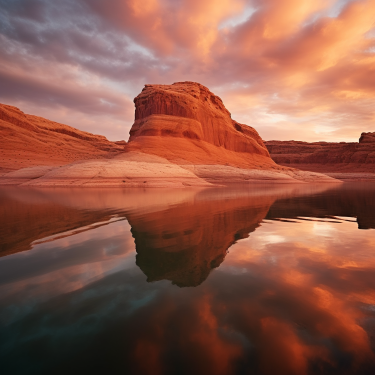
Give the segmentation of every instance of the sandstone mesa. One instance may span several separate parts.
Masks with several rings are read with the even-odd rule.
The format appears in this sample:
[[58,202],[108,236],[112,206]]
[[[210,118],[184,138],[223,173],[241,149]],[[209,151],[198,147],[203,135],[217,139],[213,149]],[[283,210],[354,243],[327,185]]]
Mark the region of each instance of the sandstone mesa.
[[282,183],[339,182],[326,175],[278,165],[272,160],[264,143],[255,129],[232,120],[221,99],[201,84],[192,82],[178,82],[171,85],[147,85],[135,99],[135,121],[130,131],[129,141],[110,142],[105,137],[88,133],[38,117],[25,114],[17,108],[0,104],[0,130],[1,134],[0,153],[0,184],[30,186],[68,186],[168,187],[209,186],[233,182],[275,182]]
[[299,141],[271,141],[265,142],[265,144],[275,162],[281,165],[288,166],[300,169],[323,173],[333,177],[345,180],[356,179],[375,179],[375,132],[370,132],[366,133],[362,133],[358,142],[341,142],[337,143],[331,142],[313,142],[311,143]]

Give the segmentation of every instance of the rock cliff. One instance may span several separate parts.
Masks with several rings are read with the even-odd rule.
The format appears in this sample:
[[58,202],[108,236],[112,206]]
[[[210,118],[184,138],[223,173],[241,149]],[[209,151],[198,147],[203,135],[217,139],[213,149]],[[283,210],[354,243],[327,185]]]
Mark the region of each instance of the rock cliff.
[[21,168],[42,165],[64,165],[79,160],[83,160],[108,157],[112,154],[123,150],[124,145],[108,141],[104,136],[96,135],[76,129],[72,127],[65,125],[36,116],[26,114],[17,108],[9,105],[0,104],[0,171],[17,170]]
[[26,114],[14,107],[0,106],[0,158],[1,162],[0,185],[54,186],[149,187],[178,187],[195,186],[204,187],[220,184],[251,182],[303,183],[308,182],[337,182],[337,180],[322,174],[306,172],[276,164],[271,158],[268,151],[256,130],[233,120],[219,97],[215,96],[209,89],[198,83],[190,82],[180,82],[170,85],[147,85],[135,99],[135,121],[130,131],[129,141],[111,142],[104,137],[80,131],[71,127]]
[[336,171],[349,172],[375,172],[375,132],[373,133],[362,133],[359,142],[353,142],[349,143],[343,142],[338,143],[320,142],[315,142],[311,143],[298,141],[271,141],[265,142],[265,144],[275,162],[281,165],[295,167],[308,170],[323,172],[332,172]]
[[135,107],[135,121],[130,131],[130,136],[127,148],[161,156],[174,161],[184,161],[188,163],[231,165],[238,167],[270,168],[274,165],[262,140],[255,129],[232,120],[230,114],[219,97],[213,94],[209,89],[198,83],[190,82],[178,82],[171,85],[146,85],[140,94],[134,99]]

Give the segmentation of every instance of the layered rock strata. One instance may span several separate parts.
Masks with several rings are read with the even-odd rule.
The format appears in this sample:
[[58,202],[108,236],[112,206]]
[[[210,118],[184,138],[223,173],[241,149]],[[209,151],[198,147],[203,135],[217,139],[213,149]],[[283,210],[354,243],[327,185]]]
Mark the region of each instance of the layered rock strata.
[[298,141],[267,141],[265,144],[273,160],[280,165],[289,166],[305,170],[327,173],[335,175],[341,174],[344,178],[346,173],[348,176],[357,177],[365,177],[366,173],[370,175],[375,173],[375,132],[371,133],[362,133],[359,142],[342,142],[338,143],[328,142],[315,142],[311,143]]
[[96,135],[76,129],[72,127],[65,125],[36,116],[26,114],[16,107],[0,104],[0,172],[14,171],[23,168],[45,165],[52,166],[65,165],[80,160],[86,160],[96,158],[107,158],[123,150],[125,144],[118,144],[108,141],[104,136]]
[[231,116],[219,97],[215,95],[202,85],[194,82],[180,82],[172,85],[147,85],[135,99],[135,121],[130,131],[128,150],[136,150],[157,155],[179,163],[231,165],[237,167],[271,168],[275,166],[262,140],[256,130],[249,126],[241,124],[231,119]]
[[[220,99],[201,84],[192,82],[180,82],[170,85],[147,85],[135,99],[135,121],[130,131],[129,141],[109,142],[106,138],[79,131],[73,128],[24,114],[13,107],[2,106],[2,126],[0,130],[5,136],[2,147],[3,157],[3,174],[0,178],[0,184],[48,187],[52,186],[159,187],[212,186],[212,184],[223,184],[243,182],[276,182],[283,183],[326,182],[338,182],[328,176],[312,172],[306,172],[278,165],[272,160],[266,147],[255,129],[232,120],[230,114]],[[27,150],[27,161],[22,155]],[[17,167],[15,161],[19,162]]]
[[328,182],[333,180],[326,176],[313,173],[307,173],[294,169],[281,167],[272,160],[260,136],[254,128],[234,121],[220,98],[203,85],[193,82],[178,82],[171,85],[146,85],[142,91],[134,100],[136,108],[135,115],[135,121],[130,131],[130,138],[126,147],[126,151],[136,151],[160,156],[180,165],[196,174],[200,178],[213,182],[220,182],[275,181],[285,183],[300,181],[305,182]]

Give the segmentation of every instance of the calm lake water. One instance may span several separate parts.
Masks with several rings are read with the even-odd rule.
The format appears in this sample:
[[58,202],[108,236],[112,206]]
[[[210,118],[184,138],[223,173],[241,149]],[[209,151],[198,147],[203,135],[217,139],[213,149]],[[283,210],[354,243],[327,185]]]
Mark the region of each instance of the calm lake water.
[[16,188],[0,190],[0,374],[188,374],[375,374],[375,185],[370,183],[355,184],[308,186],[254,186],[199,190],[136,190],[52,189],[36,190]]

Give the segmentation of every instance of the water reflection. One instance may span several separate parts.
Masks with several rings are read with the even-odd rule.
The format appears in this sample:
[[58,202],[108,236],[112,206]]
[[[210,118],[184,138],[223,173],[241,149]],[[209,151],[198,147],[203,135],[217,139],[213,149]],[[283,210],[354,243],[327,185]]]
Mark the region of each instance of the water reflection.
[[279,199],[271,208],[266,217],[271,219],[278,218],[297,218],[301,217],[328,218],[332,215],[334,220],[336,216],[353,218],[357,221],[359,229],[375,229],[375,199],[374,184],[370,183],[359,183],[357,184],[345,184],[337,189],[330,189],[321,194],[315,194],[302,197],[296,197],[283,199]]
[[135,242],[137,254],[136,263],[147,277],[147,281],[169,280],[180,287],[200,285],[207,277],[211,270],[219,266],[223,261],[229,247],[233,245],[236,241],[246,237],[257,228],[269,209],[272,198],[254,200],[248,196],[237,198],[225,199],[218,204],[218,200],[196,200],[194,204],[186,203],[174,206],[165,210],[149,213],[146,217],[131,214],[127,216]]
[[2,209],[8,216],[1,215],[2,257],[0,261],[0,365],[8,374],[90,373],[197,374],[373,374],[375,369],[374,347],[375,309],[375,231],[357,228],[374,228],[375,185],[365,184],[359,186],[345,185],[340,187],[314,186],[259,187],[235,189],[165,191],[85,190],[5,190],[1,191]]

